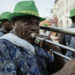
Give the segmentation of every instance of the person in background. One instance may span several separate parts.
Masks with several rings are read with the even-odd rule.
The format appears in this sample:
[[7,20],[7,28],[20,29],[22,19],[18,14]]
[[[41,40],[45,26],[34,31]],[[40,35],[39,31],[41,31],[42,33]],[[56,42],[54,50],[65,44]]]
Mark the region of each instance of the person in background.
[[[75,49],[75,37],[67,35],[66,37],[65,35],[66,45],[68,46]],[[70,12],[70,17],[72,21],[72,25],[71,25],[70,29],[75,30],[75,9],[72,9]],[[68,51],[67,50],[66,55],[72,58],[75,58],[75,53],[71,52],[72,51]]]
[[[64,35],[62,34],[59,42],[62,44],[66,45],[67,46],[75,49],[75,37],[68,35]],[[72,20],[72,24],[71,27],[68,28],[74,30],[75,28],[75,9],[72,9],[70,12],[70,17],[68,17]],[[75,58],[75,53],[74,53],[70,51],[66,51],[66,49],[63,53],[67,56],[69,56],[71,58]],[[66,62],[67,62],[66,58],[65,61]]]
[[[27,0],[29,1],[24,1],[17,3],[14,9],[14,12],[10,15],[9,16],[9,21],[13,21],[12,28],[13,26],[13,28],[12,32],[9,33],[1,37],[0,38],[0,75],[51,75],[52,73],[52,66],[54,61],[54,57],[49,54],[48,52],[44,51],[44,49],[40,47],[34,42],[35,40],[36,39],[31,37],[33,36],[30,36],[34,33],[35,35],[39,35],[39,25],[40,21],[44,20],[43,18],[39,17],[38,11],[34,2],[35,1]],[[46,45],[48,50],[49,48],[50,50],[49,46]]]
[[12,29],[11,23],[9,22],[7,16],[11,14],[10,12],[3,12],[0,17],[1,25],[0,32],[0,36],[2,36],[7,33],[11,31]]

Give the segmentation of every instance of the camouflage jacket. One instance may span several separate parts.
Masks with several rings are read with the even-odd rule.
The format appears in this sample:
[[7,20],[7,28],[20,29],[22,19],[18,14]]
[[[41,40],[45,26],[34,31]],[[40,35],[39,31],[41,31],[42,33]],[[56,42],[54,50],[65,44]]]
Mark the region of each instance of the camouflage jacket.
[[52,64],[54,60],[54,57],[53,57],[49,54],[46,52],[41,48],[35,45],[34,44],[36,54],[31,55],[26,52],[26,50],[25,50],[20,47],[16,46],[10,42],[6,40],[2,39],[0,39],[0,75],[50,75],[51,74],[51,70]]

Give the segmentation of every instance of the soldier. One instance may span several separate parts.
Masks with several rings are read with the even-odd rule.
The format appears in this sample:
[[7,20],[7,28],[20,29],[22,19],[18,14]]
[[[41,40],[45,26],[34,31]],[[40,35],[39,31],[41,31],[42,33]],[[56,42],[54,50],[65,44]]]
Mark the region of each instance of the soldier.
[[[75,49],[75,37],[73,37],[68,35],[66,36],[65,37],[66,45],[70,47]],[[72,9],[70,12],[70,17],[72,21],[72,25],[71,25],[70,29],[74,30],[75,28],[75,9]],[[74,58],[75,57],[75,53],[71,52],[72,51],[68,51],[67,50],[66,55],[72,58]]]
[[[71,35],[68,35],[64,36],[66,35],[61,35],[60,42],[61,43],[67,46],[75,49],[75,37],[69,36]],[[75,29],[75,9],[72,9],[70,12],[70,19],[72,20],[72,24],[71,27],[68,27],[73,30]],[[66,56],[68,56],[72,58],[74,58],[75,57],[75,53],[74,53],[70,51],[65,52],[67,51],[65,50],[66,51],[62,53],[66,54]],[[66,59],[65,60],[66,62]]]

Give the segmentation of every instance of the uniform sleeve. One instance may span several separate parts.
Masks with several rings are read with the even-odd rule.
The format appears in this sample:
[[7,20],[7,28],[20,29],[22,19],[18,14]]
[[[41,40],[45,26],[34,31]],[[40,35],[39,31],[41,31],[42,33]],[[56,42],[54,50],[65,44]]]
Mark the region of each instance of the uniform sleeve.
[[10,56],[10,53],[9,53],[7,48],[5,44],[1,42],[3,41],[0,40],[0,75],[16,75],[16,68]]

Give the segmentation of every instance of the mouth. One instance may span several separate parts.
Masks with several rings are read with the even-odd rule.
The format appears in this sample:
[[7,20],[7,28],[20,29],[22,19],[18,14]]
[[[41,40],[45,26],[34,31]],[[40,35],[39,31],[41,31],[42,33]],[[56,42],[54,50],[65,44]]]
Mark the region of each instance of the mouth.
[[31,39],[34,39],[34,36],[39,35],[39,31],[35,30],[37,31],[29,30],[25,30],[25,32],[23,33],[25,33],[24,37]]
[[35,39],[36,33],[32,33],[30,35],[33,39],[34,37]]
[[38,35],[39,33],[39,31],[34,31],[30,30],[32,31],[28,31],[28,34],[31,35]]

